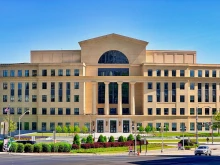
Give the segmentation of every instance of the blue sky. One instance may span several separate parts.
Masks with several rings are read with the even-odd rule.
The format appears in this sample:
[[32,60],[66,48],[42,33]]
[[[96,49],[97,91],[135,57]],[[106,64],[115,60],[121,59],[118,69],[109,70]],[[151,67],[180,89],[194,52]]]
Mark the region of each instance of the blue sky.
[[208,63],[213,64],[220,63],[220,1],[218,0],[92,0],[14,0],[0,0],[0,55],[1,63],[9,63],[30,62],[30,50],[62,50],[80,49],[78,42],[83,40],[108,34],[115,33],[147,41],[150,42],[146,49],[167,50],[197,50],[197,63]]

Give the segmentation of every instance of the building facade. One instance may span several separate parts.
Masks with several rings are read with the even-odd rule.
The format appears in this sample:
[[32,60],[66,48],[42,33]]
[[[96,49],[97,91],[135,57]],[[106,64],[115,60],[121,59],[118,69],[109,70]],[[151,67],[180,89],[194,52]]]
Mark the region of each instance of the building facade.
[[196,64],[196,51],[156,50],[146,50],[148,42],[115,34],[111,34],[79,42],[81,50],[53,50],[31,51],[31,63],[0,64],[0,121],[2,121],[6,115],[5,109],[10,105],[10,115],[16,123],[20,116],[27,111],[28,111],[21,121],[21,130],[30,130],[51,131],[58,125],[77,125],[80,127],[85,126],[99,133],[104,133],[108,132],[113,133],[119,132],[124,133],[132,132],[132,125],[140,125],[145,126],[149,125],[157,129],[161,126],[166,125],[170,131],[180,131],[182,125],[186,125],[186,131],[195,131],[196,127],[196,109],[198,109],[198,131],[211,131],[208,124],[202,127],[203,122],[211,123],[212,115],[218,111],[220,107],[219,103],[220,89],[220,65],[202,64]]

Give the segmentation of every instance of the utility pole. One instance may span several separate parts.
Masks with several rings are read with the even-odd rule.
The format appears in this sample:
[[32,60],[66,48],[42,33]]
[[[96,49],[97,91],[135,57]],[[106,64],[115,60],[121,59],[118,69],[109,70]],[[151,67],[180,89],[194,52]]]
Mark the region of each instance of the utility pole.
[[196,107],[196,144],[198,144],[198,107]]

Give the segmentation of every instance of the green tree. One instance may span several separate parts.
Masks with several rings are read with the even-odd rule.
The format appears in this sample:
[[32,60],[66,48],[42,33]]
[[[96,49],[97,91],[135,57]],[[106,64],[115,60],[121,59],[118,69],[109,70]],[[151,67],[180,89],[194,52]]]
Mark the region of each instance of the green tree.
[[80,143],[80,137],[77,133],[74,137],[73,144],[77,144],[79,147]]
[[134,138],[133,134],[131,134],[127,137],[127,141],[133,141],[134,139]]
[[58,133],[61,133],[62,131],[62,127],[58,125],[56,128],[56,132]]
[[118,142],[124,142],[124,138],[125,137],[121,136],[118,138]]
[[138,129],[140,133],[143,133],[145,129],[144,128],[143,126],[140,126]]
[[63,130],[62,128],[63,133],[66,133],[67,136],[68,131],[68,127],[67,126],[63,126]]
[[[10,118],[10,122],[9,126],[8,133],[13,132],[17,129],[17,124],[13,121],[14,120]],[[8,114],[4,121],[8,123],[9,123],[9,117]]]
[[220,132],[220,112],[217,112],[213,117],[214,120],[212,128],[213,127],[214,129],[218,129],[218,136]]
[[105,140],[103,136],[104,135],[100,135],[98,139],[98,142],[105,142]]
[[141,140],[141,137],[139,133],[136,137],[136,140],[139,141]]
[[91,135],[87,136],[86,143],[93,143],[93,137],[94,136]]
[[107,138],[108,137],[104,136],[104,142],[107,142]]
[[109,141],[110,142],[115,142],[114,136],[110,136]]
[[82,130],[83,133],[87,133],[88,132],[88,128],[85,126],[83,126],[81,130]]
[[145,131],[147,134],[151,132],[152,128],[152,127],[148,125],[145,127]]
[[80,128],[78,126],[74,126],[74,133],[80,133]]
[[73,136],[74,130],[74,126],[70,125],[68,130],[70,134],[71,132]]
[[86,143],[86,138],[84,136],[81,140],[81,143]]

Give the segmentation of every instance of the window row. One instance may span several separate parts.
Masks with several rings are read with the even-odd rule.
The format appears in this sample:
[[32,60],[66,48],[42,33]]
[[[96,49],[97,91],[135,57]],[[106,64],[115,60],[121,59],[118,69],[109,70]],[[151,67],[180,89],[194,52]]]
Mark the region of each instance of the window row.
[[[198,73],[197,77],[216,77],[216,70],[198,70],[198,72],[196,73]],[[173,76],[171,77],[176,77],[177,75],[177,70],[171,70],[171,72],[168,71],[170,70],[163,70],[163,76],[166,77]],[[154,69],[153,71],[153,69],[149,69],[147,70],[148,76],[153,76]],[[181,77],[185,77],[185,70],[180,70],[179,75],[177,76]],[[156,71],[156,76],[160,77],[161,75],[162,77],[162,70],[158,69]],[[190,77],[196,77],[195,74],[195,70],[190,70]],[[204,71],[204,76],[203,74]],[[172,75],[169,75],[170,74]]]
[[71,69],[57,69],[59,70],[54,69],[46,70],[48,69],[44,69],[41,71],[41,75],[39,75],[37,70],[3,70],[3,77],[13,77],[17,76],[18,77],[29,77],[31,72],[33,77],[38,76],[65,76],[63,75],[68,76],[79,76],[79,69],[74,69],[74,71],[72,75],[71,73]]

